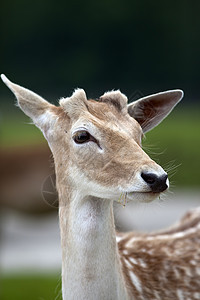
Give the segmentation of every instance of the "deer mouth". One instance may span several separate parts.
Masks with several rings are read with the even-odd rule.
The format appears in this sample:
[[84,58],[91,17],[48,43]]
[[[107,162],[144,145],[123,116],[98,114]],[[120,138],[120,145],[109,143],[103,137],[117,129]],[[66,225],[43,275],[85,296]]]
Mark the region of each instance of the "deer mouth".
[[131,192],[127,193],[127,199],[131,201],[137,201],[144,202],[148,203],[146,202],[151,202],[153,201],[160,196],[161,192],[154,192],[150,191],[146,191],[144,192]]

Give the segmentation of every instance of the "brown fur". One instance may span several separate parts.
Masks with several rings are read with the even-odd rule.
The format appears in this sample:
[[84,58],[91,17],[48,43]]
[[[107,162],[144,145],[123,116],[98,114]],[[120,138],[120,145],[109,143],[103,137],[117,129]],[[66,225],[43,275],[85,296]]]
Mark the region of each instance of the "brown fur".
[[[174,227],[171,231],[163,231],[156,233],[141,235],[130,233],[118,235],[122,238],[118,244],[121,261],[123,266],[124,275],[127,279],[128,288],[131,294],[138,299],[161,299],[166,300],[171,299],[175,300],[182,299],[199,299],[196,293],[200,293],[200,250],[199,246],[200,240],[200,219],[199,208],[190,212],[183,217],[179,224]],[[135,274],[140,282],[142,287],[142,293],[138,294],[129,274],[129,270]],[[128,267],[125,261],[127,259],[131,267]],[[136,264],[130,261],[130,257],[134,259]]]

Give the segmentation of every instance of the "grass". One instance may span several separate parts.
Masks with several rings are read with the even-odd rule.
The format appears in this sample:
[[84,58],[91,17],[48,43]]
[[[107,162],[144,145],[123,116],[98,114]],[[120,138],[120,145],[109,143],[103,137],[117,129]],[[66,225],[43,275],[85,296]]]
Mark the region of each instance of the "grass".
[[60,275],[38,275],[4,275],[1,279],[0,299],[3,300],[61,300],[61,284]]

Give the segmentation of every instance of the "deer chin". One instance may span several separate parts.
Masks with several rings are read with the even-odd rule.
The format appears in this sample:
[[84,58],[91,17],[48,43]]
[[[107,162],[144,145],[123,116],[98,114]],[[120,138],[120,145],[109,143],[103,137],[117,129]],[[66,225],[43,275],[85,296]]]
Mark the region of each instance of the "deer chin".
[[158,198],[159,197],[161,193],[147,192],[131,192],[127,193],[127,199],[130,201],[135,201],[144,202],[146,203],[151,202]]

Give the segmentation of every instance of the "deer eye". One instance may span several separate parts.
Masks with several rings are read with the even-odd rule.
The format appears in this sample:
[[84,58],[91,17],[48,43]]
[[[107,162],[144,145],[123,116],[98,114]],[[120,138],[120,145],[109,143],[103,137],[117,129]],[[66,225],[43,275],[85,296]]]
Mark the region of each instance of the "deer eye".
[[80,144],[85,143],[89,141],[94,141],[94,138],[86,131],[78,131],[80,132],[76,132],[73,136],[73,141],[74,139],[75,143]]

